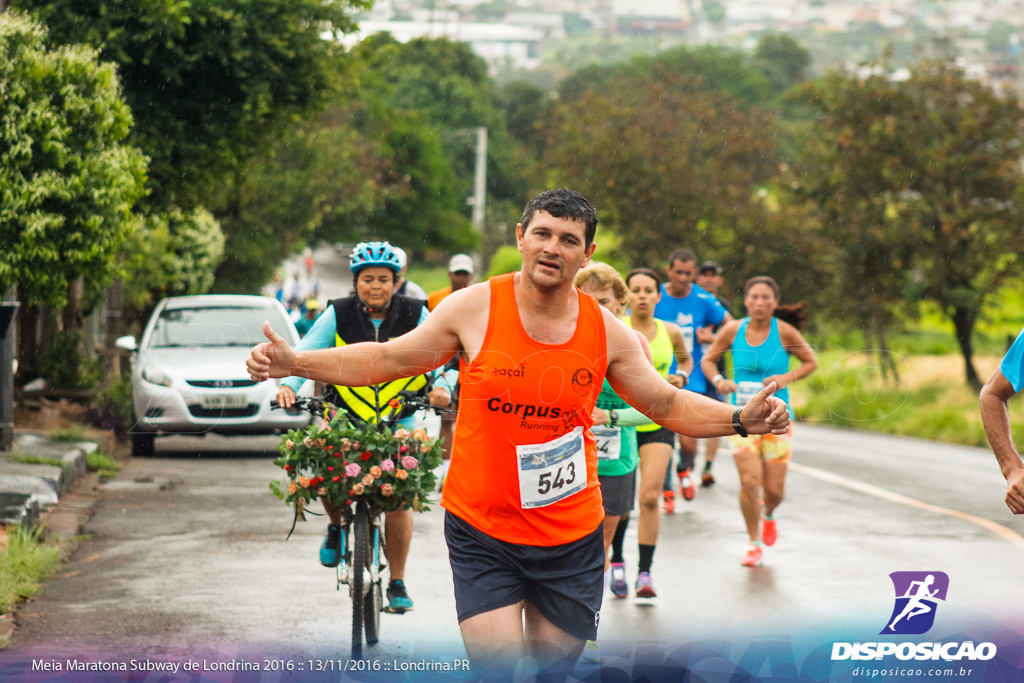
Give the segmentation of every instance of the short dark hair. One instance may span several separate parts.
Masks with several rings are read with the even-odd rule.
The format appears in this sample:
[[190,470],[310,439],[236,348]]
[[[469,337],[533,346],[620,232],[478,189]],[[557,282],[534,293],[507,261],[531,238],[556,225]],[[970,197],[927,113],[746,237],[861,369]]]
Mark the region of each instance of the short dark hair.
[[696,264],[697,260],[696,254],[692,250],[685,248],[680,248],[673,251],[670,255],[668,261],[668,266],[671,267],[676,261],[687,262],[692,262]]
[[753,277],[747,280],[744,286],[744,296],[746,296],[754,285],[761,284],[767,285],[773,292],[777,301],[780,301],[780,289],[777,283],[772,277],[764,275]]
[[646,268],[635,268],[628,273],[625,279],[627,286],[632,278],[637,275],[643,275],[653,279],[659,288],[662,283],[662,278],[656,271]]
[[535,214],[539,211],[544,211],[554,217],[582,221],[585,226],[585,246],[589,247],[595,238],[598,220],[596,210],[590,202],[578,192],[563,187],[542,192],[529,201],[524,209],[520,223],[525,231]]

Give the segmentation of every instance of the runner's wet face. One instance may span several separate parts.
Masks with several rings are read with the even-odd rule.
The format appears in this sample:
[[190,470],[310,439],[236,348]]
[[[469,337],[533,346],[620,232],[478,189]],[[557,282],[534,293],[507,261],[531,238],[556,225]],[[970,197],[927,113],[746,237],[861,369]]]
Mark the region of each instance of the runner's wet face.
[[752,319],[761,320],[767,320],[771,318],[778,303],[774,291],[769,285],[762,283],[757,283],[750,287],[745,296],[744,301],[748,314]]
[[517,245],[523,257],[523,273],[536,286],[544,288],[558,287],[571,282],[580,268],[586,265],[595,248],[595,243],[585,246],[585,225],[583,221],[566,218],[557,218],[544,211],[537,211],[527,226],[517,225]]
[[629,290],[628,300],[630,308],[633,312],[642,316],[652,316],[656,305],[660,299],[661,294],[656,281],[647,275],[641,274],[634,274],[629,280],[628,286]]
[[700,272],[696,277],[696,283],[701,287],[713,294],[717,294],[717,290],[723,284],[723,278],[712,270],[706,270]]
[[668,280],[667,288],[672,296],[684,296],[688,294],[696,273],[696,263],[693,261],[685,261],[675,260],[667,269]]
[[613,313],[616,317],[619,315],[620,303],[615,297],[613,288],[599,289],[592,286],[583,286],[581,291],[595,298],[600,305]]
[[367,267],[360,271],[356,278],[356,291],[360,300],[371,309],[382,309],[392,297],[395,283],[393,271],[385,267]]

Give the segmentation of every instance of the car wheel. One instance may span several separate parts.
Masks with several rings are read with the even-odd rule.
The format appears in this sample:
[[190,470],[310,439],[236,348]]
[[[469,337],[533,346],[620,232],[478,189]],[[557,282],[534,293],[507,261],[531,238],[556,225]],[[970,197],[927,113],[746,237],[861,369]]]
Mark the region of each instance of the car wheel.
[[155,438],[154,434],[134,433],[129,436],[131,436],[131,451],[133,456],[144,457],[154,456],[155,451]]

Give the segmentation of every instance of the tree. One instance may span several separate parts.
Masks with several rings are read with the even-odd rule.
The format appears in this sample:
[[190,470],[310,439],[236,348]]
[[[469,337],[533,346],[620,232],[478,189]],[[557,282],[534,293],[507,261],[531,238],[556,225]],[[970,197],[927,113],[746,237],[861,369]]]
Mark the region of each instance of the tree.
[[858,321],[869,340],[875,339],[884,350],[885,331],[906,306],[905,297],[924,296],[936,300],[951,318],[964,359],[967,382],[981,386],[973,364],[972,332],[984,300],[1020,268],[1014,255],[1023,247],[1017,202],[1022,185],[1019,161],[1021,142],[1021,109],[1015,101],[997,96],[986,86],[968,79],[951,63],[928,61],[913,67],[909,80],[897,82],[887,78],[884,64],[863,78],[841,70],[805,87],[798,97],[816,111],[796,177],[799,195],[817,207],[842,255],[839,279],[844,296],[839,312]]
[[[118,250],[138,224],[130,210],[144,192],[146,160],[140,151],[126,142],[133,119],[122,98],[114,65],[101,63],[95,50],[84,46],[56,47],[48,45],[44,28],[20,12],[10,11],[0,15],[0,138],[0,242],[5,246],[0,255],[0,293],[17,285],[24,313],[30,319],[37,305],[66,306],[62,322],[66,339],[76,342],[83,322],[84,305],[114,278]],[[22,361],[30,366],[36,355],[35,337],[23,334]],[[77,378],[79,350],[77,342],[63,351],[72,377]]]
[[794,85],[806,80],[808,68],[811,62],[809,53],[800,43],[790,36],[783,34],[771,34],[760,37],[755,50],[755,63],[771,80],[773,92],[777,95]]
[[111,3],[104,0],[14,0],[13,6],[33,11],[49,26],[52,40],[67,44],[86,43],[98,49],[103,59],[118,63],[126,99],[137,121],[132,140],[150,156],[151,203],[160,206],[178,205],[187,210],[206,201],[209,191],[270,139],[274,138],[287,121],[324,103],[342,73],[340,43],[322,38],[325,33],[338,34],[352,29],[350,13],[370,5],[366,0],[285,0],[188,2],[184,0],[144,0],[128,3]]

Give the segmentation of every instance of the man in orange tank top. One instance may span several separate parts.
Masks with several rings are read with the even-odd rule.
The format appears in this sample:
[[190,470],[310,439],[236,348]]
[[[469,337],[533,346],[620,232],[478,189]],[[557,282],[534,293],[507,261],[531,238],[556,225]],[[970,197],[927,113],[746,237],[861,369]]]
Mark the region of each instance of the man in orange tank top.
[[453,571],[458,618],[466,649],[478,675],[490,667],[514,668],[523,656],[533,656],[541,666],[564,671],[577,659],[587,639],[595,639],[603,588],[603,514],[590,416],[605,376],[620,396],[658,424],[694,438],[787,432],[790,418],[784,402],[770,395],[776,387],[771,383],[743,408],[736,408],[672,386],[653,369],[631,329],[573,286],[574,275],[588,263],[595,249],[596,211],[584,197],[568,189],[544,191],[528,203],[515,233],[524,264],[519,271],[451,293],[415,330],[383,344],[365,343],[325,350],[296,352],[265,323],[268,342],[255,346],[246,367],[255,381],[295,375],[334,384],[365,386],[427,372],[459,353],[463,388],[449,474],[444,486],[445,528]]

